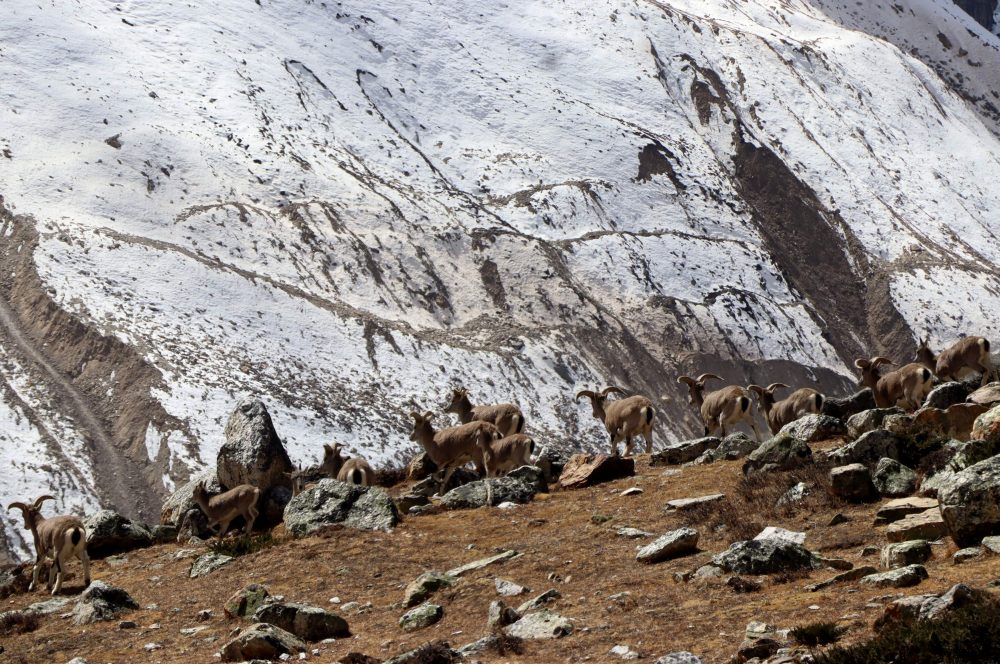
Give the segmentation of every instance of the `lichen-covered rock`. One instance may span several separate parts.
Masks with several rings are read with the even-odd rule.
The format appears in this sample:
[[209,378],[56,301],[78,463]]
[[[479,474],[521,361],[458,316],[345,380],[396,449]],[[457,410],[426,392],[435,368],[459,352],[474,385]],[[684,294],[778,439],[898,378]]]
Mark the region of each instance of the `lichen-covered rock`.
[[351,635],[347,622],[341,617],[318,607],[293,602],[270,602],[259,606],[253,615],[253,621],[274,625],[289,632],[306,641],[313,642],[329,638],[341,638]]
[[895,407],[889,408],[874,408],[857,413],[849,418],[846,423],[848,436],[852,439],[856,439],[866,433],[881,428],[884,420],[887,416],[906,413],[901,408]]
[[95,513],[84,520],[84,525],[87,531],[87,552],[90,557],[98,559],[112,555],[150,546],[154,543],[153,535],[150,529],[142,524],[134,522],[116,512],[104,509]]
[[769,440],[764,442],[748,456],[743,466],[744,475],[757,471],[784,470],[790,470],[801,467],[813,461],[812,450],[805,441],[793,437],[785,433],[780,433]]
[[386,492],[379,488],[354,485],[331,479],[325,479],[290,500],[285,509],[284,516],[285,527],[295,536],[302,537],[328,525],[340,523],[353,528],[367,530],[389,530],[398,523],[399,517],[395,504]]
[[758,442],[742,432],[736,432],[725,437],[717,447],[708,449],[692,462],[698,464],[710,463],[722,460],[730,461],[744,458],[760,446]]
[[411,607],[421,603],[430,597],[431,594],[443,588],[451,586],[457,581],[456,577],[435,571],[428,571],[419,576],[407,586],[404,592],[404,606]]
[[884,572],[868,575],[860,580],[860,584],[883,588],[901,588],[915,586],[928,577],[926,569],[922,565],[914,564]]
[[0,570],[0,600],[14,594],[26,593],[31,580],[32,565],[21,565],[14,567]]
[[942,383],[932,389],[926,398],[923,405],[943,410],[954,404],[965,402],[971,391],[969,385],[965,383],[953,381]]
[[651,455],[650,466],[667,465],[678,465],[693,461],[702,455],[707,451],[712,450],[719,446],[722,441],[717,437],[705,437],[701,438],[677,442],[670,445]]
[[512,624],[521,618],[521,615],[514,609],[505,605],[502,601],[496,600],[491,603],[488,611],[487,626],[491,631],[493,631],[506,626]]
[[685,527],[667,533],[648,545],[641,548],[638,552],[636,558],[640,562],[650,564],[691,554],[697,551],[697,544],[699,537],[698,531],[692,528]]
[[923,563],[931,558],[931,548],[929,542],[921,539],[888,544],[881,550],[880,563],[883,568],[890,569]]
[[812,486],[803,482],[798,482],[781,495],[776,502],[776,506],[791,505],[804,500],[811,492]]
[[439,605],[426,602],[405,613],[399,620],[399,626],[405,631],[413,631],[427,627],[439,621],[443,615],[443,608]]
[[209,552],[200,556],[194,560],[190,569],[189,574],[190,578],[195,578],[206,575],[230,563],[234,558],[230,556],[213,552]]
[[72,611],[73,624],[80,625],[115,619],[123,613],[139,608],[138,604],[124,589],[113,586],[102,581],[93,581],[80,595]]
[[900,497],[912,494],[916,489],[918,478],[913,470],[893,459],[883,458],[877,464],[872,480],[881,495],[885,497]]
[[853,442],[831,451],[828,456],[835,463],[842,465],[860,463],[872,468],[882,458],[899,459],[899,453],[900,439],[884,429],[874,429],[863,434]]
[[241,617],[246,617],[252,615],[269,598],[269,591],[265,586],[258,584],[251,584],[236,592],[224,603],[224,613],[228,618]]
[[995,445],[1000,445],[1000,404],[979,415],[975,421],[970,436],[970,440],[981,441]]
[[448,491],[442,498],[441,505],[449,509],[473,509],[489,505],[494,506],[504,502],[509,502],[523,504],[530,502],[536,493],[536,485],[527,483],[519,478],[509,476],[492,478],[471,482]]
[[816,556],[801,545],[788,541],[776,539],[766,539],[735,542],[727,549],[712,558],[712,565],[732,573],[759,575],[806,569],[817,569],[822,565]]
[[542,610],[527,615],[506,628],[506,633],[511,636],[527,640],[560,638],[572,633],[573,627],[572,622],[556,613],[546,610]]
[[827,415],[817,414],[809,414],[785,425],[779,432],[787,434],[795,438],[807,442],[816,442],[847,435],[847,429],[844,423],[839,419]]
[[932,594],[914,595],[904,597],[888,604],[874,626],[877,631],[891,625],[918,621],[935,620],[954,610],[965,607],[982,603],[992,604],[993,600],[987,592],[973,589],[963,584],[957,584],[941,595]]
[[229,418],[224,431],[226,441],[218,452],[216,470],[218,479],[223,488],[230,489],[241,484],[249,484],[258,488],[263,496],[274,486],[289,486],[289,481],[285,474],[294,470],[286,451],[274,428],[271,418],[264,405],[259,399],[245,398],[237,406]]
[[526,465],[514,469],[507,473],[506,477],[522,481],[532,487],[536,493],[548,493],[548,485],[545,473],[542,469],[536,466]]
[[1000,534],[1000,456],[994,456],[979,462],[957,473],[938,490],[938,498],[942,516],[955,542],[962,547],[975,545],[985,536]]
[[306,644],[294,635],[276,626],[265,623],[258,623],[248,627],[224,646],[221,652],[221,659],[225,662],[239,662],[256,659],[271,661],[277,660],[283,655],[293,655],[306,650]]
[[190,480],[179,487],[165,501],[161,510],[160,524],[167,525],[181,526],[181,518],[190,510],[199,508],[194,500],[193,495],[195,486],[203,483],[211,496],[223,492],[222,486],[219,482],[214,468],[208,468],[192,476]]
[[831,490],[838,497],[849,502],[857,503],[877,501],[879,496],[868,469],[864,464],[856,463],[847,465],[833,468],[830,472]]

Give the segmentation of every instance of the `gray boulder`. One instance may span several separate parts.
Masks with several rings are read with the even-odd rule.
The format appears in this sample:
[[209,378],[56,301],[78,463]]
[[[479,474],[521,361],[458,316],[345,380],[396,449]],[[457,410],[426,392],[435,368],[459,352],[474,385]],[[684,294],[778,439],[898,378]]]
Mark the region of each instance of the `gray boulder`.
[[175,490],[165,501],[161,510],[160,523],[166,525],[172,525],[180,527],[182,518],[189,510],[198,509],[197,503],[193,500],[194,487],[201,483],[205,484],[206,489],[211,496],[223,492],[222,486],[219,482],[214,468],[209,468],[193,475],[190,480]]
[[548,485],[545,474],[542,469],[536,466],[526,465],[515,469],[507,473],[506,477],[522,481],[532,487],[536,493],[548,493]]
[[875,429],[862,435],[854,441],[829,453],[829,458],[835,463],[842,465],[854,463],[861,463],[869,467],[874,467],[881,458],[899,459],[900,438],[883,429]]
[[831,489],[834,495],[842,499],[853,503],[872,502],[878,500],[879,495],[872,481],[870,473],[865,465],[857,463],[833,468],[830,472]]
[[225,662],[241,662],[254,659],[271,661],[280,659],[281,655],[293,655],[306,650],[306,644],[291,633],[276,626],[266,623],[256,623],[243,630],[240,634],[225,645],[221,652],[221,659]]
[[11,595],[27,592],[31,579],[32,569],[32,565],[23,565],[4,569],[0,569],[0,600]]
[[979,462],[957,473],[941,486],[937,492],[942,516],[955,542],[961,547],[977,545],[984,536],[1000,534],[1000,456],[995,456]]
[[711,463],[716,461],[725,460],[731,461],[743,458],[758,448],[759,443],[742,432],[736,432],[725,437],[719,445],[713,449],[708,449],[692,462],[698,464]]
[[442,498],[441,505],[449,509],[473,509],[489,505],[494,506],[504,502],[510,502],[522,504],[530,502],[536,493],[535,484],[530,484],[518,478],[509,476],[475,481],[448,491]]
[[678,465],[693,461],[709,450],[715,449],[723,441],[716,437],[703,437],[674,443],[651,455],[650,466],[667,465]]
[[636,558],[640,562],[650,564],[691,554],[697,551],[697,543],[700,535],[696,529],[684,527],[670,532],[660,537],[648,545],[641,548],[638,552]]
[[867,410],[852,415],[846,422],[848,436],[852,439],[856,439],[864,434],[874,430],[882,428],[883,422],[888,415],[902,414],[906,413],[902,409],[897,407],[885,408],[874,408]]
[[274,625],[306,641],[313,642],[329,638],[338,638],[350,636],[350,631],[347,622],[341,617],[317,607],[299,603],[281,602],[265,603],[257,609],[253,616],[254,621]]
[[487,626],[491,631],[501,628],[514,623],[521,618],[521,614],[512,608],[505,605],[502,601],[496,600],[491,603],[488,611]]
[[876,405],[871,388],[865,388],[845,398],[826,397],[821,410],[822,414],[837,418],[845,421],[853,415],[866,410],[874,409]]
[[123,589],[113,586],[102,581],[93,581],[80,595],[72,611],[73,624],[81,625],[104,621],[112,620],[124,613],[139,608],[138,603]]
[[678,652],[670,653],[659,658],[653,664],[703,664],[702,659],[692,653],[685,651],[680,651]]
[[868,575],[860,580],[860,584],[883,588],[901,588],[915,586],[928,577],[926,569],[922,565],[914,564],[884,572]]
[[1000,402],[1000,383],[996,382],[991,382],[984,386],[976,389],[967,397],[967,402],[985,405],[991,405]]
[[209,528],[209,522],[207,517],[200,508],[194,507],[183,514],[177,527],[176,540],[179,543],[185,543],[194,538],[203,539],[207,539],[214,535],[213,529]]
[[84,520],[84,525],[87,531],[87,552],[90,557],[99,559],[112,555],[150,546],[154,543],[154,538],[150,529],[144,525],[133,521],[113,511],[104,509],[97,512]]
[[435,571],[428,571],[419,576],[407,586],[404,592],[404,605],[407,607],[413,607],[425,601],[432,594],[438,590],[451,586],[457,581],[456,577]]
[[735,542],[727,549],[712,558],[712,565],[732,573],[758,575],[805,569],[818,569],[821,565],[817,556],[798,544],[789,541],[777,539],[765,539]]
[[289,480],[285,475],[294,469],[284,447],[275,430],[267,409],[259,399],[245,398],[237,406],[229,418],[224,431],[226,441],[219,450],[216,469],[219,482],[226,490],[242,484],[251,484],[259,489],[264,497],[273,486],[289,486]]
[[880,563],[883,568],[890,569],[921,564],[930,559],[931,555],[931,548],[929,542],[925,540],[910,540],[902,542],[888,544],[881,550]]
[[523,639],[545,639],[560,638],[572,633],[573,625],[569,620],[553,612],[546,610],[542,610],[525,616],[505,629],[506,633],[511,636]]
[[897,461],[886,457],[879,460],[874,473],[872,479],[879,493],[885,497],[900,497],[911,495],[916,489],[918,478],[915,472],[911,469]]
[[953,381],[943,383],[933,388],[926,398],[923,405],[944,410],[952,405],[965,402],[967,398],[974,388],[967,384]]
[[200,556],[194,560],[190,569],[189,574],[189,578],[197,578],[208,574],[221,568],[234,560],[231,556],[213,552],[209,552]]
[[399,626],[405,631],[413,631],[428,627],[439,621],[443,615],[443,608],[439,605],[433,604],[428,602],[420,605],[405,613],[399,620]]
[[978,416],[974,423],[970,437],[971,440],[983,441],[987,443],[1000,444],[1000,406],[995,406]]
[[827,415],[817,414],[808,414],[784,426],[779,432],[787,434],[795,438],[807,442],[816,442],[847,435],[847,429],[844,423],[839,419]]
[[290,500],[284,511],[285,527],[295,536],[302,537],[328,525],[340,523],[352,528],[366,530],[389,530],[398,523],[399,517],[395,504],[386,492],[380,488],[360,486],[329,479],[325,479]]
[[744,475],[757,471],[782,470],[789,470],[801,467],[813,461],[812,450],[805,441],[793,437],[785,433],[780,433],[769,440],[764,442],[748,456],[743,466]]
[[936,620],[957,609],[982,603],[992,604],[993,600],[986,592],[973,589],[963,584],[957,584],[941,595],[934,594],[912,595],[901,598],[887,605],[875,623],[875,629],[879,630],[889,625],[896,625],[919,621]]

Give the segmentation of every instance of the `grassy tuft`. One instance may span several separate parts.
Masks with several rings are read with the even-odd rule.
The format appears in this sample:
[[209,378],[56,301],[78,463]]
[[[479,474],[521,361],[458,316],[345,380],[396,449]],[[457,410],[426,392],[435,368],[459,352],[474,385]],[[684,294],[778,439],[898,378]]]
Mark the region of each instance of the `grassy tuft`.
[[790,631],[790,635],[798,644],[809,647],[814,647],[822,645],[827,645],[836,642],[843,634],[847,628],[839,626],[834,622],[814,622],[794,628]]
[[6,636],[16,634],[22,634],[35,631],[40,626],[40,620],[38,614],[30,611],[9,611],[0,614],[0,635]]
[[207,546],[212,552],[233,557],[238,557],[258,552],[276,545],[280,542],[273,537],[271,533],[264,533],[256,535],[242,535],[221,540],[215,539],[210,540]]

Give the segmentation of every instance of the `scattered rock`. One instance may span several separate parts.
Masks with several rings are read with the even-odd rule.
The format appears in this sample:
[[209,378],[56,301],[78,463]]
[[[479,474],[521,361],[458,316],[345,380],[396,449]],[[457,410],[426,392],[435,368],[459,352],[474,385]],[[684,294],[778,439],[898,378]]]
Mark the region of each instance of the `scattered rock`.
[[354,485],[331,479],[325,479],[291,499],[285,509],[284,516],[285,527],[295,536],[302,537],[328,525],[340,523],[352,528],[366,530],[389,530],[398,523],[399,517],[396,508],[388,494],[380,488]]
[[683,441],[670,445],[651,455],[650,466],[673,465],[678,465],[694,461],[706,452],[719,446],[722,441],[716,437],[705,437],[697,439]]
[[245,483],[260,489],[263,498],[273,486],[289,487],[289,481],[285,475],[294,469],[284,447],[275,430],[269,414],[262,401],[252,398],[244,398],[232,412],[224,430],[225,441],[218,453],[216,470],[218,479],[223,488],[229,489]]
[[[939,489],[940,511],[955,542],[960,546],[972,546],[985,536],[1000,533],[1000,456],[994,456],[977,463],[957,473]],[[984,418],[994,412],[997,424],[1000,428],[1000,407],[996,407],[979,419]]]
[[489,505],[494,506],[504,502],[523,504],[530,502],[536,493],[535,486],[509,475],[503,477],[478,480],[455,488],[447,492],[441,500],[441,504],[448,509],[473,509]]
[[595,485],[604,482],[634,476],[635,472],[634,461],[632,457],[609,456],[601,454],[574,454],[567,463],[560,477],[560,485],[564,488],[579,488]]
[[918,479],[916,473],[911,469],[897,461],[886,457],[879,460],[872,479],[879,493],[886,497],[899,497],[911,495],[916,489]]
[[567,619],[553,612],[546,610],[541,610],[525,616],[505,629],[506,633],[510,636],[528,640],[560,638],[571,634],[573,629],[572,623]]
[[698,464],[710,463],[723,460],[731,461],[743,458],[758,448],[759,443],[742,432],[736,432],[725,437],[717,447],[708,449],[692,462]]
[[780,433],[769,440],[763,443],[748,456],[743,466],[743,474],[759,471],[782,470],[791,470],[812,462],[812,452],[808,445],[805,441],[793,437],[785,433]]
[[832,451],[828,455],[833,462],[840,465],[860,463],[872,468],[882,458],[898,459],[901,441],[898,437],[881,428],[865,433],[852,442]]
[[554,589],[550,589],[531,599],[523,603],[517,608],[517,612],[523,615],[536,610],[543,608],[549,603],[561,597],[560,593]]
[[661,657],[654,662],[654,664],[702,664],[702,660],[692,653],[685,651],[680,651],[678,652],[670,653]]
[[903,409],[896,407],[889,408],[873,408],[857,413],[849,418],[846,423],[847,429],[847,434],[852,440],[860,437],[866,433],[881,428],[885,418],[890,415],[905,414]]
[[931,594],[907,596],[891,603],[884,608],[883,613],[875,622],[875,629],[879,630],[889,625],[916,621],[931,620],[937,619],[949,612],[966,606],[992,601],[985,592],[975,590],[963,584],[957,584],[944,593],[937,595]]
[[426,602],[405,613],[399,620],[399,626],[405,631],[413,631],[428,627],[438,622],[443,617],[443,611],[442,606]]
[[808,414],[786,425],[779,431],[779,435],[784,434],[806,442],[817,442],[847,435],[847,428],[841,420],[827,415],[817,414]]
[[[381,664],[449,664],[460,661],[461,655],[450,647],[448,643],[438,641],[425,644],[418,648],[408,651],[386,660]],[[353,661],[348,664],[370,664],[367,662],[361,663]],[[485,640],[494,639],[492,643],[496,643],[495,637],[491,636]],[[374,660],[374,664],[378,664],[378,660]]]
[[876,408],[873,392],[870,388],[865,388],[848,397],[842,398],[827,397],[824,402],[821,410],[822,414],[837,418],[846,421],[852,416],[863,411]]
[[512,624],[521,618],[521,614],[512,608],[508,607],[501,601],[492,601],[488,612],[487,627],[492,631]]
[[891,542],[899,542],[916,539],[935,540],[948,535],[948,529],[942,517],[941,511],[937,509],[929,509],[924,512],[909,515],[900,520],[890,524],[886,531],[886,537]]
[[434,571],[429,571],[423,573],[419,576],[407,586],[404,592],[404,606],[409,607],[415,606],[425,601],[435,592],[443,588],[452,586],[458,579],[454,576]]
[[987,536],[982,539],[981,544],[984,549],[989,552],[995,554],[1000,553],[1000,536]]
[[329,638],[338,638],[350,636],[350,631],[347,622],[341,617],[320,608],[299,603],[279,602],[272,602],[261,605],[253,615],[253,621],[271,624],[289,632],[306,641],[314,642]]
[[815,555],[796,543],[775,539],[734,542],[728,549],[712,557],[712,565],[732,573],[758,575],[805,569],[817,569],[820,565]]
[[93,581],[80,595],[72,611],[73,621],[75,625],[81,625],[104,621],[113,620],[123,613],[140,607],[125,590],[100,581]]
[[684,511],[699,507],[721,503],[725,498],[724,494],[712,494],[704,496],[671,500],[667,502],[665,509],[668,511]]
[[84,525],[87,531],[87,550],[89,557],[97,559],[150,546],[154,543],[153,535],[149,528],[141,524],[133,522],[127,518],[113,511],[104,509],[97,512],[84,520]]
[[202,555],[195,559],[191,566],[189,574],[190,578],[195,578],[206,575],[230,563],[234,558],[230,556],[217,553],[211,552]]
[[757,592],[762,589],[762,585],[756,581],[747,579],[737,576],[731,576],[726,580],[726,585],[731,588],[737,593],[743,594]]
[[1000,442],[1000,406],[994,406],[977,417],[972,428],[970,439],[973,440],[995,443]]
[[626,489],[619,493],[619,497],[625,497],[635,495],[639,495],[643,493],[643,489],[636,487],[631,487]]
[[782,495],[776,502],[776,506],[790,505],[799,502],[811,493],[811,486],[803,482],[798,482]]
[[[462,467],[455,470],[452,474],[447,484],[444,488],[444,493],[448,490],[482,479],[474,470]],[[424,479],[412,486],[410,490],[412,494],[421,495],[427,497],[433,496],[439,493],[440,485],[440,478],[432,476]]]
[[626,645],[616,645],[610,649],[609,654],[620,658],[627,661],[634,661],[640,659],[640,654]]
[[697,530],[685,527],[670,532],[660,537],[653,542],[639,550],[636,557],[638,562],[650,564],[691,554],[697,551],[697,543],[700,535]]
[[912,497],[908,497],[889,501],[880,507],[876,513],[875,525],[884,525],[901,519],[911,514],[921,513],[938,507],[938,501],[932,498]]
[[246,628],[239,635],[224,646],[221,652],[221,660],[227,662],[239,662],[256,659],[265,660],[277,660],[283,655],[292,655],[306,650],[305,643],[290,633],[278,627],[265,623],[257,623]]
[[246,617],[254,614],[259,607],[268,599],[269,595],[268,589],[264,586],[256,583],[245,587],[233,594],[224,604],[224,613],[226,617],[231,619],[235,617]]
[[740,646],[737,652],[737,657],[740,662],[745,662],[752,659],[764,660],[777,653],[781,643],[771,638],[762,638],[754,640],[745,640]]
[[952,405],[965,402],[970,393],[970,386],[963,383],[951,381],[940,384],[931,390],[922,405],[939,409],[946,409]]
[[631,539],[636,539],[652,537],[655,535],[649,532],[634,528],[628,527],[621,527],[616,531],[619,536]]
[[926,540],[918,539],[888,544],[881,550],[880,565],[884,568],[889,569],[924,563],[931,558],[931,546]]
[[867,576],[877,573],[876,568],[869,566],[863,566],[843,572],[823,581],[805,586],[805,590],[812,592],[818,591],[839,583],[855,581]]
[[806,533],[787,530],[779,527],[768,526],[753,538],[756,540],[777,539],[777,540],[791,542],[800,545],[804,545],[806,537]]
[[517,551],[511,550],[507,550],[495,555],[473,561],[447,571],[446,575],[453,577],[458,577],[468,572],[477,570],[498,563],[510,560],[520,555]]
[[979,547],[969,547],[961,549],[954,554],[953,555],[953,562],[956,564],[960,564],[973,559],[981,557],[983,553],[983,549]]
[[436,473],[438,469],[437,465],[428,457],[426,453],[421,453],[413,458],[407,466],[407,479],[413,481],[419,481],[429,477]]
[[834,495],[846,501],[855,503],[870,502],[878,500],[879,496],[868,469],[865,465],[857,463],[833,468],[830,472],[831,489]]
[[130,620],[119,621],[118,628],[121,630],[127,630],[134,629],[138,628],[138,624],[134,621]]
[[0,600],[14,594],[26,593],[31,581],[32,567],[33,566],[27,564],[0,570]]
[[520,595],[530,591],[530,589],[526,587],[505,579],[497,578],[494,581],[495,589],[500,596],[509,597]]
[[860,584],[881,587],[901,588],[914,586],[919,584],[922,580],[928,578],[927,570],[921,565],[915,564],[880,573],[871,574],[861,579]]
[[841,513],[836,513],[831,519],[828,524],[830,527],[834,526],[849,522],[850,521],[848,517]]
[[395,504],[398,512],[404,514],[408,513],[412,507],[422,506],[430,504],[430,500],[427,496],[413,493],[403,495],[393,498]]

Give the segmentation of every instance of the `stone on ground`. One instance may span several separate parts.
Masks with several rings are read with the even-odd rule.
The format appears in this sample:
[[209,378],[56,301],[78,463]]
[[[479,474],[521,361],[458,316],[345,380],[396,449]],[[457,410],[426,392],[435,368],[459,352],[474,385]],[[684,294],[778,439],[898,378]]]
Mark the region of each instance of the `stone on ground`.
[[269,602],[259,607],[252,616],[254,621],[274,625],[289,632],[306,641],[313,642],[329,638],[340,638],[350,636],[350,631],[347,622],[341,617],[317,607],[299,603],[285,602]]
[[232,562],[234,558],[230,556],[213,552],[209,552],[198,557],[193,562],[189,572],[189,578],[195,578],[200,577],[208,574]]
[[248,627],[223,647],[221,653],[221,659],[225,662],[239,662],[257,659],[270,661],[279,659],[283,655],[294,655],[307,649],[305,643],[292,634],[278,627],[265,623],[258,623]]
[[757,471],[790,470],[801,467],[813,461],[812,451],[806,442],[785,433],[780,433],[761,444],[758,448],[748,455],[743,465],[744,474]]
[[650,564],[691,554],[697,551],[697,545],[699,534],[697,530],[685,527],[667,533],[639,550],[636,557],[639,562]]
[[404,605],[407,607],[413,607],[425,601],[432,594],[440,589],[452,586],[458,579],[454,576],[434,571],[429,571],[423,573],[419,576],[407,586],[404,592]]
[[389,530],[398,523],[399,517],[395,504],[386,492],[380,488],[354,485],[331,479],[325,479],[290,500],[284,511],[284,526],[295,536],[302,537],[328,525],[340,523],[352,528],[367,530]]
[[[938,491],[941,513],[954,540],[960,547],[976,545],[985,536],[1000,534],[1000,456],[993,456],[977,463],[952,476]],[[998,416],[997,422],[1000,427],[1000,406],[980,417],[996,412]]]
[[600,454],[574,454],[569,460],[560,476],[559,483],[564,488],[581,488],[598,484],[604,482],[634,476],[635,472],[634,459],[630,457],[612,456]]
[[104,621],[113,620],[123,613],[139,608],[138,604],[124,589],[113,586],[102,581],[93,581],[80,595],[72,611],[73,624],[81,625]]
[[809,414],[787,424],[779,431],[779,435],[783,433],[806,442],[818,442],[841,436],[845,436],[847,432],[846,426],[840,419],[820,414]]
[[927,540],[917,539],[888,544],[881,550],[880,559],[880,565],[886,569],[890,569],[923,563],[930,559],[932,554],[931,547]]
[[542,610],[524,616],[520,620],[505,628],[505,632],[510,636],[528,640],[561,638],[572,633],[573,625],[569,620],[553,612],[546,610]]
[[268,599],[269,595],[268,589],[262,585],[254,583],[248,585],[234,593],[225,603],[223,608],[225,615],[229,618],[250,616]]
[[913,470],[897,461],[886,457],[879,460],[874,473],[872,479],[879,493],[885,497],[902,497],[912,494],[916,489],[918,478]]
[[732,573],[758,575],[806,569],[816,569],[821,565],[816,556],[801,545],[786,541],[774,539],[735,542],[728,549],[712,557],[712,565]]
[[405,631],[413,631],[428,627],[438,622],[443,617],[443,610],[441,606],[433,603],[426,602],[406,612],[399,618],[399,626]]
[[926,569],[922,565],[914,564],[884,572],[869,575],[861,579],[860,584],[882,588],[901,588],[915,586],[928,577]]
[[848,465],[833,468],[830,472],[831,489],[834,495],[848,502],[857,503],[877,501],[879,497],[878,492],[872,481],[871,475],[867,467],[860,463],[853,463]]
[[923,512],[909,515],[889,525],[886,531],[886,537],[891,542],[899,542],[916,539],[935,540],[948,535],[948,529],[939,509],[930,509]]

